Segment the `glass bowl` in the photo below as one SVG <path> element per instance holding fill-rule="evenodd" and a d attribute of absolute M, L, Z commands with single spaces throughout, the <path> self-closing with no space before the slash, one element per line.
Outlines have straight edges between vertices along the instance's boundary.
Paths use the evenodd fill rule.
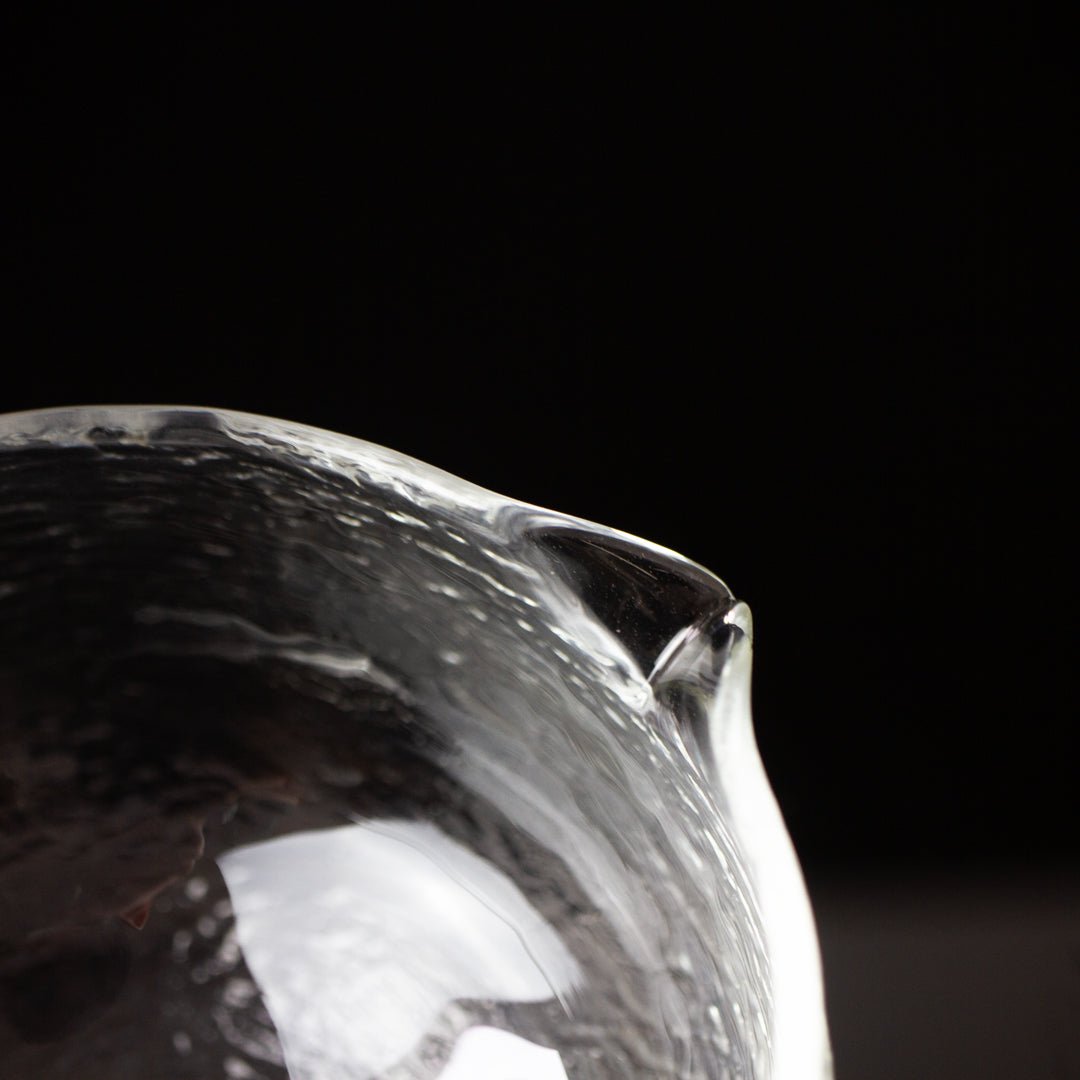
<path fill-rule="evenodd" d="M 124 406 L 63 409 L 0 416 L 0 1074 L 9 1080 L 624 1080 L 630 1078 L 817 1080 L 831 1074 L 815 934 L 801 875 L 754 746 L 749 712 L 750 616 L 717 577 L 672 552 L 614 530 L 501 497 L 379 446 L 291 423 L 216 409 Z"/>

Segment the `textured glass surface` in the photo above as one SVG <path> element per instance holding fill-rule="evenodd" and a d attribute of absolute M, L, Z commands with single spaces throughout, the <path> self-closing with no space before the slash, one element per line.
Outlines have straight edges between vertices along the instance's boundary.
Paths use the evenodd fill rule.
<path fill-rule="evenodd" d="M 508 500 L 377 446 L 279 421 L 212 410 L 120 407 L 61 410 L 0 417 L 0 1075 L 11 1080 L 286 1080 L 574 1080 L 825 1077 L 828 1058 L 815 939 L 801 878 L 754 749 L 748 713 L 749 615 L 717 578 L 673 553 L 609 529 Z"/>

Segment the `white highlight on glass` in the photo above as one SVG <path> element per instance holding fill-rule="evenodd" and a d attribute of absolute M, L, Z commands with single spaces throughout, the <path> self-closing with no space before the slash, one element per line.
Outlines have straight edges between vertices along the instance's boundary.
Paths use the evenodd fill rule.
<path fill-rule="evenodd" d="M 428 823 L 398 822 L 367 823 L 296 834 L 233 850 L 219 861 L 231 896 L 241 948 L 276 1026 L 292 1080 L 347 1080 L 376 1075 L 409 1056 L 451 1002 L 463 998 L 511 1002 L 564 1001 L 581 979 L 580 968 L 563 943 L 508 876 Z M 563 1073 L 522 1072 L 521 1080 L 563 1079 Z M 507 1045 L 486 1038 L 489 1057 Z M 461 1052 L 478 1053 L 475 1035 Z"/>
<path fill-rule="evenodd" d="M 468 1029 L 460 1038 L 445 1070 L 439 1074 L 438 1080 L 569 1080 L 558 1051 L 537 1046 L 518 1036 L 495 1028 L 481 1026 Z"/>

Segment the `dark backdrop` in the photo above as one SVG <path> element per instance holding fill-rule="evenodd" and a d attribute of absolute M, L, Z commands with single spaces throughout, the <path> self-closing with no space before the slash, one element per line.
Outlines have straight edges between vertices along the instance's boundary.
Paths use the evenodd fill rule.
<path fill-rule="evenodd" d="M 1066 582 L 1072 408 L 1062 382 L 1074 357 L 1076 134 L 1075 61 L 1059 27 L 1029 15 L 984 12 L 978 22 L 875 12 L 711 24 L 656 10 L 589 25 L 570 8 L 436 25 L 415 9 L 393 27 L 294 9 L 286 17 L 224 4 L 205 11 L 5 15 L 5 266 L 0 409 L 93 402 L 206 403 L 287 417 L 381 442 L 509 495 L 621 527 L 679 550 L 717 571 L 756 612 L 755 707 L 762 752 L 818 902 L 838 883 L 1061 879 L 1078 869 L 1071 607 Z"/>

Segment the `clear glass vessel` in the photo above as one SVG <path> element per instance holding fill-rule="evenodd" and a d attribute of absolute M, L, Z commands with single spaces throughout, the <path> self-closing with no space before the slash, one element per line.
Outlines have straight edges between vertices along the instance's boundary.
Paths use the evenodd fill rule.
<path fill-rule="evenodd" d="M 802 879 L 752 740 L 749 706 L 750 614 L 715 576 L 672 552 L 610 529 L 501 497 L 378 446 L 279 420 L 199 408 L 87 407 L 0 416 L 0 1074 L 8 1080 L 669 1080 L 818 1080 L 831 1074 L 816 941 Z"/>

